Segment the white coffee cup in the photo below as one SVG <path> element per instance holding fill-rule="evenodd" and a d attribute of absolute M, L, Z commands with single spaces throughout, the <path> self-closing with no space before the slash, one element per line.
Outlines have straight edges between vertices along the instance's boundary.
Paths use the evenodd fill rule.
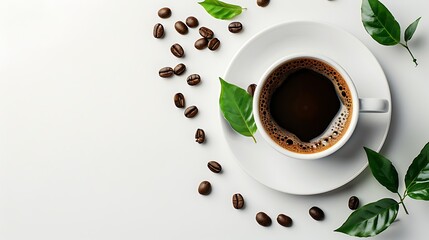
<path fill-rule="evenodd" d="M 331 59 L 325 56 L 319 54 L 305 53 L 296 54 L 287 56 L 279 60 L 269 67 L 260 79 L 254 94 L 253 103 L 253 112 L 255 121 L 258 129 L 263 138 L 275 149 L 281 153 L 289 157 L 299 159 L 317 159 L 325 157 L 335 152 L 345 145 L 352 135 L 356 127 L 361 112 L 380 113 L 387 112 L 389 107 L 388 101 L 384 99 L 370 98 L 359 98 L 356 88 L 351 78 L 341 66 Z M 272 138 L 262 123 L 259 109 L 263 87 L 271 73 L 280 66 L 292 61 L 296 61 L 298 59 L 312 59 L 320 61 L 332 67 L 341 75 L 348 87 L 353 106 L 351 112 L 349 112 L 351 118 L 349 121 L 348 127 L 341 134 L 341 138 L 332 145 L 322 151 L 308 152 L 302 152 L 292 151 L 284 147 Z"/>

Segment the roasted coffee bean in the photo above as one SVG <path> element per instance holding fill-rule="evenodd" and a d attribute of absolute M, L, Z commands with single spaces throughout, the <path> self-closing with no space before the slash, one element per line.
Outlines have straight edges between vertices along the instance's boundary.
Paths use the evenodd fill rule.
<path fill-rule="evenodd" d="M 168 78 L 172 76 L 173 76 L 174 72 L 172 68 L 170 67 L 163 67 L 165 68 L 161 68 L 159 71 L 159 76 L 163 78 Z"/>
<path fill-rule="evenodd" d="M 205 142 L 205 133 L 203 129 L 197 129 L 197 130 L 195 134 L 195 139 L 197 143 L 201 144 Z"/>
<path fill-rule="evenodd" d="M 159 17 L 164 18 L 169 18 L 171 16 L 171 12 L 170 8 L 166 7 L 159 9 L 158 14 Z"/>
<path fill-rule="evenodd" d="M 359 200 L 356 196 L 352 196 L 352 198 L 351 196 L 348 202 L 348 205 L 351 210 L 356 210 L 359 206 Z"/>
<path fill-rule="evenodd" d="M 265 213 L 264 212 L 260 212 L 256 214 L 256 220 L 261 226 L 265 226 L 266 227 L 271 225 L 272 221 L 270 217 Z"/>
<path fill-rule="evenodd" d="M 257 5 L 261 7 L 266 7 L 270 2 L 270 0 L 257 0 Z"/>
<path fill-rule="evenodd" d="M 244 200 L 243 196 L 239 193 L 237 193 L 233 195 L 232 198 L 233 207 L 236 209 L 240 209 L 244 207 Z"/>
<path fill-rule="evenodd" d="M 249 96 L 250 94 L 253 98 L 255 90 L 257 85 L 255 84 L 250 84 L 247 89 L 247 91 L 249 94 Z"/>
<path fill-rule="evenodd" d="M 324 213 L 320 208 L 313 206 L 314 207 L 310 208 L 309 213 L 312 218 L 318 221 L 323 220 L 324 218 Z"/>
<path fill-rule="evenodd" d="M 281 225 L 285 227 L 289 227 L 291 226 L 293 221 L 292 220 L 289 216 L 283 214 L 279 214 L 277 218 L 277 222 Z"/>
<path fill-rule="evenodd" d="M 208 48 L 213 51 L 218 49 L 220 45 L 220 40 L 219 42 L 218 38 L 214 38 L 210 40 L 208 44 Z"/>
<path fill-rule="evenodd" d="M 205 38 L 201 38 L 197 40 L 194 45 L 196 49 L 200 50 L 205 49 L 208 45 L 208 40 Z"/>
<path fill-rule="evenodd" d="M 196 74 L 192 74 L 188 76 L 187 81 L 188 85 L 193 86 L 199 84 L 201 82 L 201 78 L 200 75 Z"/>
<path fill-rule="evenodd" d="M 177 65 L 176 66 L 174 69 L 174 73 L 175 75 L 179 75 L 183 74 L 186 70 L 186 66 L 182 63 L 181 63 Z"/>
<path fill-rule="evenodd" d="M 179 58 L 182 58 L 184 55 L 184 51 L 181 45 L 177 43 L 173 44 L 175 45 L 172 45 L 170 49 L 173 55 Z"/>
<path fill-rule="evenodd" d="M 198 108 L 195 106 L 191 106 L 187 108 L 186 107 L 184 114 L 187 118 L 191 118 L 195 117 L 198 113 Z"/>
<path fill-rule="evenodd" d="M 233 22 L 229 24 L 228 29 L 231 33 L 238 33 L 242 31 L 243 27 L 241 23 L 239 22 Z"/>
<path fill-rule="evenodd" d="M 198 19 L 192 16 L 191 16 L 186 19 L 186 23 L 188 27 L 193 28 L 197 27 L 199 24 L 199 23 Z"/>
<path fill-rule="evenodd" d="M 205 38 L 208 39 L 214 38 L 213 37 L 214 35 L 213 31 L 206 27 L 201 27 L 199 30 L 200 35 Z"/>
<path fill-rule="evenodd" d="M 188 33 L 188 27 L 181 21 L 177 21 L 174 26 L 177 32 L 180 34 L 184 35 Z"/>
<path fill-rule="evenodd" d="M 218 162 L 214 161 L 209 161 L 211 162 L 208 162 L 207 166 L 209 169 L 211 171 L 215 173 L 220 173 L 222 171 L 222 167 L 221 166 Z"/>
<path fill-rule="evenodd" d="M 209 195 L 211 191 L 212 188 L 210 182 L 206 181 L 202 181 L 204 182 L 201 182 L 198 188 L 198 192 L 202 195 Z"/>
<path fill-rule="evenodd" d="M 155 25 L 153 31 L 153 36 L 156 38 L 163 38 L 164 36 L 164 28 L 162 24 L 158 23 L 156 24 Z"/>
<path fill-rule="evenodd" d="M 184 108 L 185 106 L 185 99 L 183 94 L 181 93 L 176 93 L 174 96 L 174 103 L 177 108 Z"/>

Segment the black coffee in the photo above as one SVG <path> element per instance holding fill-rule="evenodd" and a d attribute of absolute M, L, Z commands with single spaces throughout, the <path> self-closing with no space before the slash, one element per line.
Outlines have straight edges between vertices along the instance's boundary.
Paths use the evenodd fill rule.
<path fill-rule="evenodd" d="M 335 88 L 330 79 L 323 75 L 310 69 L 304 68 L 296 71 L 290 74 L 283 81 L 275 90 L 272 95 L 269 107 L 272 118 L 283 128 L 293 133 L 301 140 L 305 142 L 309 142 L 323 133 L 336 115 L 340 108 L 340 101 L 336 93 Z"/>
<path fill-rule="evenodd" d="M 331 66 L 321 61 L 308 58 L 299 58 L 287 62 L 273 70 L 262 87 L 259 103 L 259 108 L 262 124 L 273 140 L 286 149 L 301 153 L 314 153 L 322 151 L 336 143 L 347 129 L 351 119 L 352 101 L 349 88 L 341 75 Z"/>

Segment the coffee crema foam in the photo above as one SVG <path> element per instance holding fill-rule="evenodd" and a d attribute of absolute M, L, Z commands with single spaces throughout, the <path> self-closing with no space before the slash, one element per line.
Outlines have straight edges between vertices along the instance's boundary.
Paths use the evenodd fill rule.
<path fill-rule="evenodd" d="M 298 153 L 315 153 L 323 151 L 329 148 L 339 141 L 347 130 L 351 121 L 351 114 L 353 111 L 353 103 L 350 90 L 344 78 L 330 65 L 319 60 L 307 58 L 298 58 L 284 63 L 271 72 L 262 86 L 258 109 L 261 121 L 264 128 L 272 140 L 287 150 Z M 297 136 L 278 125 L 272 117 L 270 111 L 270 100 L 273 93 L 289 75 L 301 69 L 309 69 L 321 74 L 328 78 L 333 84 L 336 90 L 337 95 L 340 100 L 340 109 L 324 133 L 313 139 L 308 142 L 301 141 Z"/>

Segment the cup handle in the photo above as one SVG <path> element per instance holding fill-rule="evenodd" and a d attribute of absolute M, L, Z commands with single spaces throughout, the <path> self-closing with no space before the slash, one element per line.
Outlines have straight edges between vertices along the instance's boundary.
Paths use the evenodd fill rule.
<path fill-rule="evenodd" d="M 386 99 L 368 98 L 360 98 L 359 100 L 360 112 L 375 113 L 384 113 L 389 111 L 389 103 Z"/>

